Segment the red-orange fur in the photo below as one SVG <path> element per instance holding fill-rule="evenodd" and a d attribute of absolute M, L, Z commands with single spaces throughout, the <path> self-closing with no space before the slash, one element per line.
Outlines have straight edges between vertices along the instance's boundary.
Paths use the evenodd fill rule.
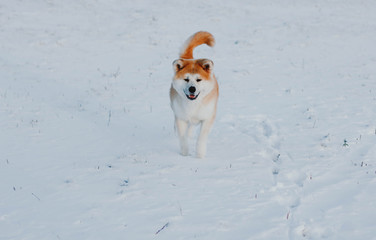
<path fill-rule="evenodd" d="M 200 74 L 203 80 L 207 80 L 211 78 L 211 73 L 210 71 L 206 71 L 202 65 L 202 59 L 194 60 L 192 60 L 180 59 L 183 64 L 180 67 L 180 69 L 175 69 L 177 70 L 175 76 L 176 80 L 178 78 L 183 78 L 185 74 L 189 73 L 196 74 Z"/>
<path fill-rule="evenodd" d="M 210 33 L 202 31 L 200 31 L 195 34 L 188 39 L 188 42 L 183 51 L 180 55 L 180 58 L 185 59 L 193 59 L 193 49 L 198 46 L 203 44 L 207 44 L 209 46 L 214 46 L 215 42 L 214 38 Z"/>

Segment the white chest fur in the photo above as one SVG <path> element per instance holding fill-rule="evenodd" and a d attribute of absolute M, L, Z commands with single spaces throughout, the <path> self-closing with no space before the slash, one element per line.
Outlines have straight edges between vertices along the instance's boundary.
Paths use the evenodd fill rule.
<path fill-rule="evenodd" d="M 172 102 L 172 108 L 174 112 L 176 117 L 180 119 L 188 122 L 192 124 L 197 124 L 204 120 L 206 120 L 212 117 L 215 110 L 215 101 L 212 101 L 205 104 L 202 103 L 201 99 L 192 100 L 186 99 L 185 98 L 181 96 L 177 96 Z"/>

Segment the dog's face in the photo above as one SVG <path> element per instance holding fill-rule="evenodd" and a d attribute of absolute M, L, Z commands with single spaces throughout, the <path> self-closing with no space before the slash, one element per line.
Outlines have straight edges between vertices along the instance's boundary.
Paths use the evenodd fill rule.
<path fill-rule="evenodd" d="M 178 92 L 178 94 L 187 99 L 192 101 L 203 98 L 206 95 L 214 88 L 215 84 L 212 73 L 213 66 L 213 62 L 208 59 L 199 59 L 195 60 L 191 59 L 177 59 L 173 63 L 175 74 L 172 85 L 174 89 Z"/>

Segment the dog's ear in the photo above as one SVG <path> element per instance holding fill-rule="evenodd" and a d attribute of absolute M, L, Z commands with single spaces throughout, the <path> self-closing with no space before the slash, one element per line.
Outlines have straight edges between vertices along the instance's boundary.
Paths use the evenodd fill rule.
<path fill-rule="evenodd" d="M 175 72 L 178 72 L 184 68 L 184 63 L 182 59 L 178 59 L 173 62 L 173 67 Z"/>
<path fill-rule="evenodd" d="M 212 71 L 214 64 L 211 60 L 207 59 L 201 59 L 199 62 L 200 65 L 205 71 L 210 72 Z"/>

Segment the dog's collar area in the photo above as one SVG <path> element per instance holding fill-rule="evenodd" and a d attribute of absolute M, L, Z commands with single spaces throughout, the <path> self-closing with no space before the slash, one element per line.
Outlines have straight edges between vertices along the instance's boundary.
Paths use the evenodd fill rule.
<path fill-rule="evenodd" d="M 187 93 L 186 96 L 189 100 L 193 100 L 198 99 L 196 98 L 200 95 L 199 94 L 195 95 L 191 94 L 188 95 Z"/>

